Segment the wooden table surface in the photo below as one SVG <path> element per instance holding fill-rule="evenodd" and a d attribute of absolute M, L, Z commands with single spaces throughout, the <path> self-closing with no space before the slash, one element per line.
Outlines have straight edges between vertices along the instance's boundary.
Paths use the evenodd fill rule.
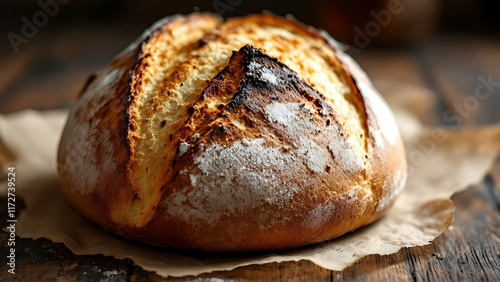
<path fill-rule="evenodd" d="M 375 255 L 365 257 L 341 272 L 325 270 L 307 261 L 277 263 L 241 267 L 232 271 L 211 273 L 198 276 L 199 281 L 212 278 L 235 280 L 259 279 L 266 280 L 436 280 L 487 280 L 500 281 L 500 163 L 498 160 L 484 182 L 452 197 L 456 207 L 453 225 L 431 244 L 423 247 L 405 248 L 394 254 L 385 256 Z M 43 34 L 23 46 L 17 55 L 11 50 L 3 50 L 0 56 L 0 113 L 10 113 L 26 108 L 47 109 L 66 106 L 72 102 L 89 75 L 105 65 L 114 55 L 138 34 L 139 30 L 116 30 L 104 27 L 97 29 L 72 27 L 55 32 Z M 500 82 L 500 38 L 459 35 L 443 35 L 434 37 L 411 48 L 394 50 L 363 50 L 354 56 L 373 79 L 389 78 L 395 81 L 422 86 L 433 90 L 439 103 L 432 113 L 427 116 L 425 123 L 449 126 L 458 126 L 444 116 L 449 109 L 459 112 L 480 84 L 479 76 Z M 63 245 L 44 239 L 33 240 L 17 238 L 16 278 L 20 281 L 52 280 L 159 281 L 164 279 L 133 264 L 131 260 L 100 256 L 76 256 Z M 491 96 L 472 110 L 462 113 L 463 119 L 462 126 L 500 122 L 500 86 L 496 85 Z M 2 231 L 0 235 L 2 258 L 7 252 L 7 233 Z M 3 262 L 0 266 L 0 281 L 11 279 L 7 272 L 7 265 Z M 6 223 L 6 209 L 0 210 L 2 228 Z M 6 196 L 2 194 L 0 206 L 6 207 Z M 174 282 L 187 278 L 173 278 Z"/>

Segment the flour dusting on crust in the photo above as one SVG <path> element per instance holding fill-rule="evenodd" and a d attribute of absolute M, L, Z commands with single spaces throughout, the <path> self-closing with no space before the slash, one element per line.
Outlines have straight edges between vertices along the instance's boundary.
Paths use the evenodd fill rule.
<path fill-rule="evenodd" d="M 301 136 L 305 133 L 307 134 L 311 133 L 315 130 L 320 130 L 311 121 L 312 115 L 308 107 L 303 103 L 282 103 L 274 101 L 268 105 L 264 109 L 269 121 L 280 124 L 293 136 Z"/>
<path fill-rule="evenodd" d="M 296 194 L 299 188 L 307 185 L 305 178 L 302 183 L 290 182 L 281 179 L 293 179 L 293 172 L 288 169 L 296 163 L 296 154 L 283 152 L 278 148 L 266 146 L 264 139 L 238 141 L 228 146 L 217 144 L 209 144 L 201 154 L 194 157 L 194 163 L 200 171 L 192 171 L 189 177 L 193 188 L 187 193 L 182 189 L 175 191 L 166 200 L 167 213 L 172 216 L 182 218 L 200 226 L 217 223 L 222 216 L 239 216 L 244 217 L 249 210 L 261 207 L 265 204 L 275 205 L 281 207 Z M 266 228 L 276 224 L 280 219 L 280 214 L 263 214 L 269 226 L 262 226 Z M 188 171 L 181 171 L 183 175 Z"/>
<path fill-rule="evenodd" d="M 271 85 L 275 85 L 282 81 L 280 81 L 280 80 L 272 70 L 263 65 L 261 65 L 254 61 L 251 61 L 248 66 L 249 67 L 249 71 L 248 75 L 252 76 L 252 75 Z"/>
<path fill-rule="evenodd" d="M 393 200 L 404 188 L 406 184 L 406 177 L 400 170 L 396 171 L 392 178 L 393 179 L 388 179 L 384 180 L 383 185 L 383 189 L 386 190 L 390 190 L 389 194 L 384 197 L 382 197 L 382 199 L 376 209 L 377 212 L 383 210 L 389 205 L 393 202 Z"/>
<path fill-rule="evenodd" d="M 326 149 L 318 145 L 312 138 L 314 137 L 313 133 L 319 131 L 318 127 L 311 122 L 312 115 L 305 103 L 280 103 L 275 101 L 267 105 L 264 109 L 269 121 L 282 125 L 289 134 L 291 136 L 299 136 L 298 141 L 294 144 L 298 153 L 299 154 L 305 156 L 307 165 L 310 170 L 316 173 L 324 172 L 328 163 L 331 159 Z"/>
<path fill-rule="evenodd" d="M 185 142 L 181 142 L 178 148 L 178 152 L 179 156 L 180 156 L 184 155 L 187 151 L 190 145 L 189 144 Z"/>
<path fill-rule="evenodd" d="M 313 115 L 306 103 L 281 103 L 274 101 L 264 108 L 264 112 L 270 122 L 281 125 L 284 131 L 296 140 L 288 149 L 270 146 L 263 138 L 239 140 L 229 145 L 216 143 L 212 144 L 198 143 L 198 153 L 193 154 L 193 163 L 197 169 L 192 171 L 182 170 L 179 174 L 188 174 L 190 186 L 175 190 L 164 202 L 168 214 L 173 217 L 181 218 L 195 225 L 215 224 L 225 217 L 244 217 L 251 209 L 260 209 L 267 205 L 275 205 L 277 211 L 286 209 L 288 203 L 299 191 L 308 187 L 307 176 L 297 181 L 297 171 L 288 169 L 296 166 L 297 162 L 303 162 L 312 173 L 325 173 L 329 162 L 334 161 L 347 173 L 364 169 L 364 164 L 360 156 L 340 132 L 337 126 L 331 126 L 324 133 L 334 137 L 329 144 L 321 145 L 315 140 L 319 130 L 313 119 Z M 324 221 L 331 217 L 335 209 L 334 204 L 330 203 L 319 207 L 309 213 L 308 223 L 311 228 L 323 225 Z M 268 228 L 283 221 L 279 212 L 273 214 L 257 212 L 267 225 L 261 228 Z M 351 192 L 345 199 L 352 202 L 359 200 L 356 195 L 359 191 Z M 180 143 L 179 154 L 185 152 Z M 294 178 L 294 182 L 287 181 Z"/>
<path fill-rule="evenodd" d="M 98 159 L 95 157 L 97 153 L 96 148 L 89 142 L 85 142 L 81 144 L 67 149 L 66 154 L 66 160 L 64 170 L 73 175 L 73 184 L 71 188 L 80 193 L 85 194 L 94 191 L 95 187 L 102 181 L 105 176 L 113 173 L 116 169 L 116 165 L 113 161 L 113 150 L 110 135 L 108 131 L 102 130 L 98 136 L 98 144 L 102 147 L 100 151 L 101 156 L 100 156 L 104 163 L 97 163 Z M 87 137 L 83 137 L 89 133 L 88 126 L 87 124 L 77 123 L 74 128 L 76 137 L 81 138 L 89 138 Z M 86 161 L 83 168 L 79 159 L 86 159 Z"/>
<path fill-rule="evenodd" d="M 341 138 L 336 138 L 329 143 L 328 148 L 331 152 L 335 158 L 335 161 L 339 164 L 341 168 L 345 169 L 347 171 L 360 171 L 364 169 L 364 164 L 361 158 L 358 153 L 354 150 L 352 148 L 347 142 L 347 141 Z"/>
<path fill-rule="evenodd" d="M 332 202 L 328 202 L 318 206 L 312 210 L 307 214 L 306 218 L 303 223 L 304 227 L 312 229 L 316 229 L 320 227 L 326 223 L 334 214 L 335 210 L 335 206 Z"/>
<path fill-rule="evenodd" d="M 320 146 L 313 140 L 314 134 L 320 130 L 311 122 L 312 115 L 308 107 L 303 103 L 280 103 L 275 101 L 265 107 L 265 112 L 269 120 L 282 125 L 293 136 L 299 136 L 298 151 L 307 155 L 307 164 L 310 169 L 315 172 L 320 172 L 324 170 L 331 159 L 326 148 Z M 360 155 L 338 131 L 337 126 L 331 126 L 328 130 L 333 139 L 329 143 L 328 147 L 336 163 L 344 170 L 349 172 L 356 171 L 361 171 L 365 168 L 364 163 Z"/>
<path fill-rule="evenodd" d="M 75 106 L 77 108 L 87 108 L 88 110 L 84 117 L 80 116 L 70 116 L 68 123 L 71 123 L 70 129 L 72 138 L 79 141 L 88 140 L 95 138 L 96 142 L 80 142 L 72 143 L 71 147 L 65 148 L 66 152 L 64 164 L 64 168 L 74 179 L 71 189 L 83 194 L 92 192 L 106 174 L 115 172 L 116 166 L 113 160 L 113 148 L 110 133 L 104 130 L 100 126 L 102 119 L 95 114 L 104 107 L 114 96 L 114 90 L 116 86 L 120 81 L 126 70 L 125 68 L 117 68 L 111 70 L 103 71 L 101 76 L 99 73 L 97 77 L 88 87 L 86 93 L 80 98 Z M 97 153 L 96 148 L 93 144 L 97 144 L 102 147 L 99 152 L 100 158 L 95 157 Z M 104 163 L 97 163 L 97 159 L 102 159 Z"/>
<path fill-rule="evenodd" d="M 314 172 L 317 173 L 325 172 L 326 166 L 327 168 L 328 163 L 331 159 L 327 149 L 320 146 L 312 140 L 307 138 L 302 138 L 300 144 L 298 151 L 300 154 L 305 155 L 306 159 L 306 163 L 309 169 Z"/>

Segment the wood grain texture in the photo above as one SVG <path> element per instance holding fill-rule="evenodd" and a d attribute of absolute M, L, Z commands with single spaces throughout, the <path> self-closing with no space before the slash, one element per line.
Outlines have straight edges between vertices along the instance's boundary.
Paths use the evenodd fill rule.
<path fill-rule="evenodd" d="M 215 278 L 237 280 L 335 281 L 339 280 L 362 281 L 386 280 L 427 281 L 441 281 L 500 280 L 500 161 L 497 162 L 483 183 L 456 195 L 452 199 L 456 206 L 452 227 L 427 246 L 403 249 L 397 253 L 385 256 L 376 255 L 368 256 L 341 272 L 325 270 L 307 261 L 276 263 L 243 267 L 228 272 L 216 272 L 193 277 L 167 279 L 174 281 Z M 401 50 L 394 52 L 376 50 L 359 53 L 356 57 L 372 78 L 390 78 L 430 88 L 437 94 L 440 104 L 436 109 L 436 117 L 429 120 L 442 125 L 455 125 L 443 119 L 443 114 L 474 93 L 478 75 L 487 76 L 491 73 L 495 80 L 500 80 L 498 68 L 500 55 L 498 39 L 453 37 L 432 40 L 412 50 Z M 0 112 L 5 113 L 31 107 L 44 109 L 66 105 L 74 99 L 78 92 L 70 92 L 83 86 L 87 75 L 96 70 L 111 58 L 112 54 L 119 50 L 118 46 L 124 46 L 131 40 L 130 35 L 119 34 L 111 40 L 102 35 L 98 44 L 108 44 L 104 51 L 99 50 L 97 43 L 86 43 L 93 34 L 93 30 L 83 30 L 79 39 L 74 36 L 46 42 L 41 46 L 32 45 L 36 55 L 24 55 L 22 51 L 18 56 L 28 56 L 14 67 L 15 73 L 7 77 L 1 77 Z M 100 256 L 76 256 L 62 244 L 57 244 L 45 239 L 34 240 L 17 238 L 18 281 L 46 280 L 117 281 L 162 281 L 167 280 L 135 266 L 132 261 Z M 462 125 L 500 122 L 498 86 L 490 99 L 481 102 L 481 106 L 472 112 Z M 3 256 L 7 251 L 7 232 L 1 231 L 0 236 L 0 252 Z M 0 281 L 10 280 L 6 264 L 0 264 Z M 6 209 L 0 209 L 0 226 L 5 227 Z M 0 206 L 6 206 L 6 198 L 1 194 Z M 54 50 L 66 50 L 60 58 Z M 8 67 L 2 65 L 0 73 Z M 64 64 L 72 67 L 63 68 Z"/>
<path fill-rule="evenodd" d="M 496 207 L 489 199 L 489 193 L 484 185 L 478 185 L 456 195 L 452 199 L 456 205 L 455 218 L 451 229 L 447 230 L 431 244 L 427 246 L 403 249 L 397 253 L 385 256 L 375 255 L 366 257 L 341 272 L 325 270 L 307 261 L 278 263 L 241 267 L 231 271 L 204 274 L 197 277 L 203 279 L 215 278 L 241 280 L 278 280 L 295 281 L 299 280 L 320 281 L 343 280 L 358 281 L 399 280 L 464 281 L 485 279 L 495 281 L 500 280 L 500 215 Z M 137 281 L 164 281 L 165 279 L 153 273 L 146 272 L 129 260 L 118 260 L 111 257 L 97 256 L 75 256 L 62 244 L 43 239 L 34 240 L 18 238 L 18 280 L 26 281 L 36 278 L 50 279 L 59 278 L 70 280 L 91 281 L 102 279 Z M 6 241 L 7 234 L 1 231 L 1 253 L 7 253 Z M 4 277 L 8 266 L 0 265 L 0 277 Z M 182 281 L 192 277 L 167 279 L 171 281 Z M 6 217 L 4 214 L 1 222 L 5 222 Z M 0 204 L 5 205 L 5 197 Z"/>

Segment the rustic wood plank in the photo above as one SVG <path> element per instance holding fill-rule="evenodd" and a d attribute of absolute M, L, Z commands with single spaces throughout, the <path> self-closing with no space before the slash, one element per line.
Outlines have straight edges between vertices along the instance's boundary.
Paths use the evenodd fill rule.
<path fill-rule="evenodd" d="M 67 27 L 55 32 L 47 32 L 45 40 L 41 41 L 35 40 L 31 42 L 17 54 L 12 54 L 4 58 L 8 64 L 0 66 L 0 74 L 7 73 L 0 82 L 0 113 L 9 113 L 28 108 L 43 110 L 58 107 L 67 106 L 74 101 L 90 75 L 107 65 L 117 53 L 127 46 L 140 32 L 137 27 L 125 27 L 130 30 L 108 27 L 90 28 L 78 27 Z"/>
<path fill-rule="evenodd" d="M 380 257 L 382 264 L 370 257 L 363 259 L 352 268 L 363 265 L 374 272 L 365 276 L 369 280 L 374 280 L 378 278 L 383 278 L 391 280 L 392 272 L 386 270 L 385 266 L 395 263 L 401 264 L 398 272 L 405 269 L 410 276 L 411 280 L 452 281 L 467 281 L 487 278 L 494 281 L 500 279 L 500 274 L 499 270 L 500 260 L 498 256 L 500 249 L 500 245 L 498 241 L 500 222 L 500 216 L 496 210 L 487 200 L 488 195 L 483 186 L 475 186 L 465 192 L 457 194 L 452 198 L 456 206 L 455 219 L 451 229 L 447 230 L 430 245 L 422 247 L 404 249 L 396 254 Z M 357 273 L 358 277 L 367 271 L 361 267 L 363 271 Z M 374 275 L 377 271 L 380 275 Z"/>
<path fill-rule="evenodd" d="M 428 246 L 404 249 L 393 255 L 365 257 L 352 266 L 341 272 L 328 271 L 306 261 L 243 267 L 227 272 L 218 272 L 202 275 L 198 278 L 218 278 L 240 280 L 256 279 L 269 280 L 390 280 L 437 280 L 441 281 L 464 280 L 500 280 L 500 216 L 498 209 L 500 190 L 500 163 L 496 163 L 486 184 L 474 187 L 453 197 L 457 209 L 452 229 L 446 231 Z M 478 43 L 458 37 L 453 40 L 437 40 L 421 47 L 416 53 L 412 51 L 385 52 L 379 51 L 364 51 L 356 56 L 370 76 L 376 79 L 386 77 L 404 82 L 428 86 L 441 95 L 445 105 L 452 107 L 474 93 L 478 75 L 486 76 L 491 74 L 500 79 L 498 65 L 500 50 L 499 45 L 489 39 Z M 0 112 L 9 112 L 28 107 L 49 108 L 69 103 L 75 96 L 87 75 L 110 60 L 97 45 L 85 41 L 91 37 L 75 33 L 71 44 L 61 38 L 55 45 L 45 46 L 45 57 L 35 60 L 37 67 L 27 74 L 15 75 L 16 85 L 6 84 L 0 96 L 1 101 Z M 132 261 L 100 256 L 74 256 L 63 244 L 56 244 L 44 239 L 34 240 L 18 238 L 19 268 L 21 281 L 62 279 L 91 281 L 100 279 L 107 280 L 160 281 L 164 279 L 133 265 Z M 498 110 L 500 96 L 497 92 L 490 98 L 472 113 L 465 124 L 470 124 L 500 121 Z M 6 243 L 7 234 L 3 230 L 0 234 L 0 249 L 3 255 L 7 250 Z M 7 280 L 5 265 L 0 265 L 0 280 Z M 1 226 L 5 226 L 5 209 L 0 211 Z M 74 64 L 74 68 L 60 68 L 56 66 L 69 63 Z M 0 198 L 0 206 L 5 206 L 5 198 Z M 101 44 L 114 44 L 104 38 Z M 126 43 L 120 47 L 107 54 L 113 53 L 122 48 Z"/>
<path fill-rule="evenodd" d="M 500 39 L 481 39 L 467 40 L 462 37 L 440 37 L 424 45 L 417 54 L 422 64 L 422 76 L 427 78 L 426 82 L 430 87 L 434 88 L 436 93 L 440 95 L 446 106 L 441 117 L 442 124 L 447 126 L 484 124 L 500 122 L 500 113 L 498 109 L 500 102 L 500 71 L 497 64 L 500 60 Z M 484 83 L 489 81 L 493 83 Z"/>
<path fill-rule="evenodd" d="M 453 199 L 457 208 L 452 228 L 444 233 L 428 246 L 402 249 L 399 253 L 386 256 L 373 255 L 364 258 L 342 272 L 331 272 L 306 261 L 266 264 L 268 265 L 242 267 L 226 272 L 216 272 L 202 275 L 197 278 L 244 279 L 297 280 L 320 280 L 341 279 L 357 281 L 362 280 L 423 280 L 460 280 L 481 279 L 500 280 L 500 215 L 494 203 L 488 199 L 489 194 L 484 186 L 475 186 L 465 192 L 455 195 Z M 57 278 L 75 280 L 114 279 L 140 281 L 147 280 L 160 281 L 165 279 L 152 273 L 144 271 L 128 260 L 118 260 L 110 257 L 96 256 L 75 256 L 62 244 L 56 244 L 44 239 L 34 240 L 17 238 L 19 280 L 42 278 L 50 279 Z M 1 231 L 1 252 L 6 254 L 6 243 L 7 233 Z M 0 270 L 0 279 L 5 276 L 7 266 L 1 265 Z M 6 221 L 6 213 L 2 210 L 2 226 Z M 5 205 L 5 198 L 1 198 L 0 205 Z"/>
<path fill-rule="evenodd" d="M 61 279 L 67 281 L 124 281 L 129 279 L 130 272 L 133 268 L 133 262 L 130 260 L 119 260 L 112 258 L 102 256 L 76 256 L 62 244 L 54 243 L 46 239 L 41 239 L 35 240 L 16 238 L 16 271 L 15 278 L 19 281 L 51 281 L 57 279 Z M 8 266 L 1 265 L 0 270 L 0 280 L 5 281 L 9 280 L 14 277 L 7 273 Z M 3 231 L 1 237 L 2 245 L 0 249 L 3 255 L 7 253 L 5 242 L 6 235 Z"/>
<path fill-rule="evenodd" d="M 188 280 L 210 281 L 210 279 L 221 279 L 225 281 L 246 281 L 250 280 L 263 281 L 332 281 L 332 272 L 324 269 L 308 261 L 300 261 L 296 262 L 273 263 L 262 265 L 256 265 L 241 267 L 232 271 L 222 272 L 216 272 L 195 276 L 163 278 L 153 273 L 144 271 L 141 267 L 136 267 L 130 281 L 190 281 Z"/>
<path fill-rule="evenodd" d="M 446 231 L 431 244 L 423 247 L 405 248 L 395 254 L 384 256 L 374 255 L 363 258 L 352 266 L 341 272 L 332 271 L 331 273 L 309 262 L 305 261 L 242 267 L 226 272 L 217 272 L 201 275 L 196 278 L 207 279 L 211 278 L 244 280 L 249 279 L 280 280 L 308 280 L 312 281 L 321 280 L 378 281 L 412 280 L 439 281 L 463 281 L 487 279 L 493 281 L 500 279 L 500 214 L 488 199 L 489 194 L 484 186 L 478 185 L 456 195 L 452 198 L 456 206 L 454 222 L 451 229 Z M 136 267 L 132 276 L 132 281 L 162 281 L 166 279 Z M 185 277 L 181 279 L 168 279 L 168 281 L 182 281 L 189 277 Z"/>
<path fill-rule="evenodd" d="M 51 281 L 57 279 L 76 281 L 123 281 L 128 279 L 134 266 L 132 260 L 120 260 L 101 255 L 97 256 L 75 256 L 63 243 L 55 243 L 47 239 L 41 239 L 35 240 L 16 237 L 15 243 L 16 255 L 16 271 L 15 278 L 19 281 Z M 5 256 L 11 247 L 7 246 L 8 238 L 8 233 L 2 230 L 0 233 L 0 253 Z M 9 267 L 5 264 L 0 264 L 0 281 L 10 281 L 13 277 L 7 271 Z M 7 208 L 1 210 L 0 215 L 0 226 L 3 230 L 7 225 Z M 26 207 L 21 197 L 16 197 L 16 214 L 18 214 Z M 0 206 L 7 207 L 7 199 L 3 194 L 0 198 Z"/>

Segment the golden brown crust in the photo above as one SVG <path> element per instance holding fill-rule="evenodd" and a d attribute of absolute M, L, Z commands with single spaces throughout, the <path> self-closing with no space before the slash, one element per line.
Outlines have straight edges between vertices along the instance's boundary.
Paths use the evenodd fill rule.
<path fill-rule="evenodd" d="M 204 12 L 185 16 L 175 16 L 159 22 L 130 47 L 120 54 L 108 68 L 89 81 L 68 119 L 59 148 L 59 174 L 64 195 L 79 212 L 105 229 L 129 238 L 156 245 L 219 252 L 256 251 L 296 247 L 337 237 L 378 219 L 391 204 L 404 185 L 406 174 L 405 152 L 391 112 L 359 67 L 341 51 L 337 43 L 314 29 L 288 19 L 266 14 L 231 19 L 223 23 L 216 17 Z"/>

